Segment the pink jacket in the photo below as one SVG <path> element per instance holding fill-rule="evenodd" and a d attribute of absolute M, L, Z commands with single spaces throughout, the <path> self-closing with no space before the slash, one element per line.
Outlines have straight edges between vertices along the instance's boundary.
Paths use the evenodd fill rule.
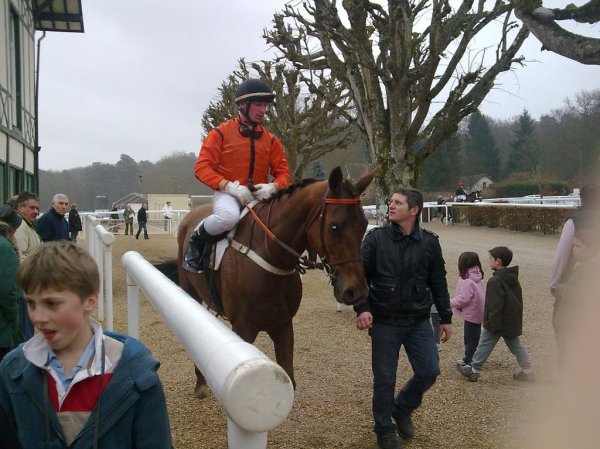
<path fill-rule="evenodd" d="M 455 295 L 450 301 L 453 313 L 457 315 L 466 321 L 477 324 L 481 324 L 483 320 L 484 307 L 485 301 L 485 287 L 479 267 L 475 266 L 468 269 L 468 278 L 464 279 L 460 276 L 456 286 Z"/>

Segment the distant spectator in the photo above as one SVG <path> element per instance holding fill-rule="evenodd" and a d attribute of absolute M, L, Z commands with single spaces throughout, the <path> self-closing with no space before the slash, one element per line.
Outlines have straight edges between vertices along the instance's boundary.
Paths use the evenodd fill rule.
<path fill-rule="evenodd" d="M 76 243 L 78 234 L 82 229 L 82 222 L 79 214 L 77 208 L 78 207 L 77 203 L 73 203 L 69 212 L 68 227 L 70 235 L 70 240 Z"/>
<path fill-rule="evenodd" d="M 35 194 L 28 192 L 23 192 L 17 196 L 16 205 L 16 210 L 23 219 L 21 224 L 15 233 L 15 239 L 21 260 L 25 259 L 33 250 L 36 247 L 42 243 L 42 241 L 35 227 L 34 223 L 39 213 L 39 199 Z"/>
<path fill-rule="evenodd" d="M 15 346 L 22 340 L 20 321 L 20 304 L 23 300 L 21 291 L 16 287 L 16 273 L 19 266 L 19 260 L 16 247 L 13 238 L 16 229 L 20 226 L 22 219 L 15 209 L 7 205 L 0 206 L 0 360 Z"/>
<path fill-rule="evenodd" d="M 165 205 L 162 209 L 162 211 L 164 218 L 164 230 L 166 231 L 168 230 L 168 226 L 169 220 L 171 220 L 173 212 L 173 208 L 171 206 L 171 202 L 167 201 Z"/>
<path fill-rule="evenodd" d="M 69 203 L 68 197 L 63 194 L 59 193 L 54 195 L 52 202 L 52 207 L 38 219 L 35 225 L 38 232 L 43 242 L 62 240 L 69 240 L 68 225 L 65 216 L 66 215 Z"/>
<path fill-rule="evenodd" d="M 125 235 L 129 235 L 133 236 L 134 235 L 133 228 L 133 220 L 135 215 L 135 211 L 133 211 L 132 206 L 131 204 L 127 204 L 127 205 L 123 213 L 123 216 L 125 224 Z"/>
<path fill-rule="evenodd" d="M 119 218 L 118 207 L 117 203 L 114 203 L 112 207 L 111 212 L 114 212 L 110 214 L 111 219 L 111 223 L 110 227 L 112 230 L 113 234 L 118 234 L 120 229 L 119 222 Z"/>
<path fill-rule="evenodd" d="M 140 234 L 143 228 L 144 233 L 144 237 L 145 239 L 149 239 L 147 229 L 147 215 L 146 211 L 147 209 L 147 205 L 145 202 L 140 209 L 139 209 L 137 214 L 138 226 L 138 230 L 136 234 L 136 239 L 138 239 Z"/>

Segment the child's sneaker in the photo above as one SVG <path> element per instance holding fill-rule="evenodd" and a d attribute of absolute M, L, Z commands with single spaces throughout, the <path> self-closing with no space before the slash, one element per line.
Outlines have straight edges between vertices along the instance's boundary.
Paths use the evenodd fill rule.
<path fill-rule="evenodd" d="M 515 373 L 513 375 L 513 379 L 517 381 L 526 382 L 534 382 L 535 378 L 534 374 L 533 372 L 527 373 L 523 371 L 519 371 L 521 372 Z"/>
<path fill-rule="evenodd" d="M 472 369 L 470 365 L 459 366 L 457 363 L 457 368 L 458 372 L 472 382 L 477 382 L 480 375 L 478 372 L 474 372 Z"/>
<path fill-rule="evenodd" d="M 459 359 L 458 359 L 456 364 L 457 366 L 457 369 L 459 369 L 458 367 L 463 367 L 467 365 L 469 365 L 464 361 L 465 360 L 461 358 Z"/>

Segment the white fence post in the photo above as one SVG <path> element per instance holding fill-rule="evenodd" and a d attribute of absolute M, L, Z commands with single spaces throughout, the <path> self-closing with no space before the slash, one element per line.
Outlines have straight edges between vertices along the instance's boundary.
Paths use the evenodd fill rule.
<path fill-rule="evenodd" d="M 113 330 L 113 300 L 112 277 L 112 245 L 115 239 L 114 235 L 106 230 L 92 215 L 85 215 L 85 243 L 88 251 L 94 259 L 98 267 L 100 280 L 98 299 L 97 316 L 99 320 L 104 322 L 104 327 L 108 330 Z"/>
<path fill-rule="evenodd" d="M 290 379 L 283 369 L 254 346 L 244 341 L 236 334 L 186 293 L 157 270 L 137 252 L 129 251 L 122 256 L 122 264 L 128 274 L 128 294 L 136 283 L 154 307 L 184 346 L 194 362 L 204 375 L 208 385 L 222 405 L 228 416 L 228 444 L 230 449 L 266 449 L 267 432 L 273 429 L 287 417 L 293 404 L 293 387 Z"/>

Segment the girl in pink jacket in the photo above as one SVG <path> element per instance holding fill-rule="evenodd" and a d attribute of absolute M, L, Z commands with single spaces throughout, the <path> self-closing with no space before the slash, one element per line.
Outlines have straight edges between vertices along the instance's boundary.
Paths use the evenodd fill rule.
<path fill-rule="evenodd" d="M 481 332 L 481 325 L 483 318 L 485 298 L 485 286 L 483 281 L 484 273 L 477 253 L 473 252 L 463 252 L 459 257 L 458 263 L 459 279 L 457 283 L 454 297 L 450 301 L 453 313 L 464 319 L 464 337 L 465 353 L 464 357 L 458 360 L 458 365 L 462 366 L 470 364 L 478 344 Z"/>

